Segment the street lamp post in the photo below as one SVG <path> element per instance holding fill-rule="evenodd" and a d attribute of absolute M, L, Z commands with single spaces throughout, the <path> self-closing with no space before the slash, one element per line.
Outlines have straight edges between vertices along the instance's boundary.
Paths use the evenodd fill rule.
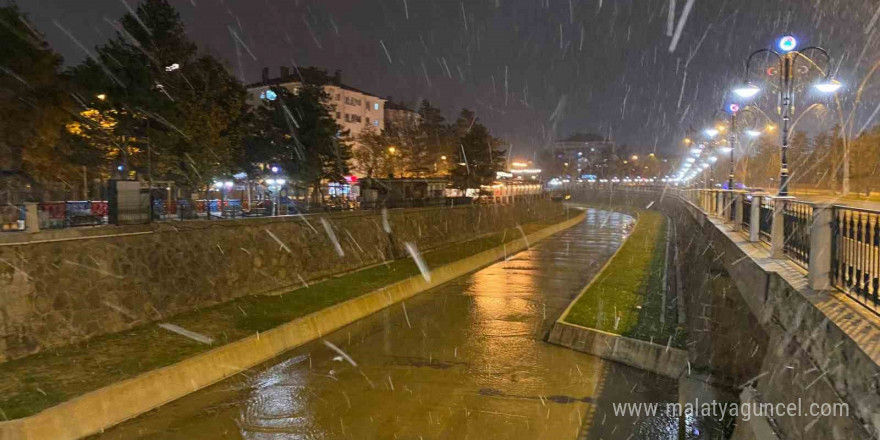
<path fill-rule="evenodd" d="M 778 111 L 782 118 L 781 142 L 781 166 L 778 196 L 784 197 L 788 195 L 788 187 L 789 173 L 787 157 L 791 116 L 794 111 L 793 101 L 795 65 L 798 58 L 805 58 L 814 66 L 821 71 L 818 67 L 804 52 L 809 51 L 816 51 L 825 57 L 826 65 L 831 66 L 831 57 L 825 49 L 813 45 L 797 51 L 797 41 L 792 35 L 786 35 L 778 40 L 779 52 L 769 48 L 759 49 L 750 54 L 746 61 L 745 68 L 745 84 L 735 89 L 734 92 L 742 98 L 752 98 L 760 92 L 760 88 L 749 82 L 749 70 L 752 59 L 757 55 L 764 53 L 774 55 L 779 61 L 779 78 L 778 91 L 781 107 Z M 825 72 L 823 81 L 815 85 L 816 89 L 824 93 L 832 93 L 837 91 L 842 85 L 834 79 L 829 70 Z"/>

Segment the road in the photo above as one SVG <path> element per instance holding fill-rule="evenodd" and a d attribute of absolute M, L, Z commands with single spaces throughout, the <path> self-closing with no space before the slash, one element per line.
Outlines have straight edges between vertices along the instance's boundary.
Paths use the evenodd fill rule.
<path fill-rule="evenodd" d="M 260 366 L 107 431 L 99 439 L 474 439 L 529 439 L 624 438 L 655 439 L 678 438 L 678 419 L 613 417 L 611 402 L 674 402 L 678 400 L 676 382 L 542 342 L 554 320 L 623 241 L 634 220 L 629 216 L 590 209 L 585 221 L 506 260 L 452 281 L 342 329 L 326 337 L 340 352 L 321 341 L 310 343 Z"/>

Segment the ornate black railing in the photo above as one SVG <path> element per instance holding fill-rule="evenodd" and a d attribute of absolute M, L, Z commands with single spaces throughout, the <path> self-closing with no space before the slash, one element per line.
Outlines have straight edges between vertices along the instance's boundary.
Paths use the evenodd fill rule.
<path fill-rule="evenodd" d="M 759 236 L 761 240 L 767 243 L 771 242 L 773 210 L 773 200 L 768 197 L 761 197 L 761 202 L 759 220 Z"/>
<path fill-rule="evenodd" d="M 742 227 L 744 231 L 748 232 L 750 228 L 750 223 L 752 204 L 752 199 L 748 196 L 743 196 L 743 208 Z"/>
<path fill-rule="evenodd" d="M 810 243 L 810 228 L 812 223 L 813 211 L 812 204 L 790 200 L 779 200 L 778 203 L 784 203 L 783 211 L 784 237 L 784 253 L 793 261 L 806 269 L 809 265 Z"/>
<path fill-rule="evenodd" d="M 876 311 L 880 305 L 878 298 L 878 290 L 880 290 L 880 213 L 848 207 L 834 206 L 832 226 L 832 283 L 858 301 L 872 308 Z"/>
<path fill-rule="evenodd" d="M 725 197 L 725 208 L 727 215 L 728 221 L 735 221 L 736 207 L 735 202 L 737 195 L 736 193 L 727 193 Z"/>

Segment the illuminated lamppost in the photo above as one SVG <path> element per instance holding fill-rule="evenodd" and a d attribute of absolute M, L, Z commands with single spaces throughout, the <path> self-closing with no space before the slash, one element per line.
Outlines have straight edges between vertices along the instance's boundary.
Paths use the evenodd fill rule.
<path fill-rule="evenodd" d="M 754 116 L 753 107 L 749 107 L 741 108 L 737 103 L 731 103 L 724 109 L 717 110 L 713 115 L 713 119 L 720 113 L 727 117 L 728 146 L 717 149 L 722 153 L 729 155 L 728 189 L 733 189 L 735 177 L 735 155 L 734 155 L 740 132 L 739 122 L 738 121 L 741 115 L 749 115 Z M 713 137 L 726 129 L 722 125 L 716 128 L 714 126 L 705 132 Z M 750 126 L 745 132 L 754 138 L 761 133 L 754 130 L 754 124 L 746 124 Z"/>
<path fill-rule="evenodd" d="M 787 156 L 791 115 L 794 111 L 793 97 L 795 84 L 794 75 L 803 73 L 795 70 L 797 60 L 803 58 L 823 74 L 823 79 L 813 86 L 822 93 L 833 93 L 840 89 L 841 83 L 834 78 L 830 71 L 824 72 L 808 57 L 804 53 L 808 51 L 818 52 L 825 58 L 826 66 L 831 66 L 831 57 L 825 49 L 813 46 L 796 51 L 798 42 L 793 35 L 785 35 L 777 41 L 778 51 L 768 48 L 760 49 L 752 53 L 747 59 L 745 66 L 745 73 L 744 84 L 734 89 L 734 93 L 743 98 L 750 98 L 755 96 L 762 90 L 757 86 L 749 81 L 749 70 L 752 59 L 758 54 L 765 53 L 774 55 L 778 60 L 779 83 L 777 93 L 782 106 L 777 110 L 782 119 L 782 129 L 781 164 L 779 190 L 778 196 L 788 196 L 788 182 L 789 174 Z M 809 64 L 803 72 L 809 71 Z"/>

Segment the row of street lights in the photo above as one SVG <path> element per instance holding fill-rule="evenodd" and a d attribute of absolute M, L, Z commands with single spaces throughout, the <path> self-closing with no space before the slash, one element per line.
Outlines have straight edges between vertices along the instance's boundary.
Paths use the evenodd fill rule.
<path fill-rule="evenodd" d="M 836 93 L 843 85 L 830 73 L 831 57 L 825 49 L 815 46 L 797 49 L 798 41 L 793 35 L 785 35 L 777 41 L 778 51 L 771 48 L 762 48 L 751 53 L 745 62 L 744 82 L 732 90 L 735 95 L 745 100 L 754 98 L 762 92 L 761 88 L 750 80 L 750 70 L 753 59 L 758 55 L 763 54 L 776 57 L 777 65 L 768 69 L 766 74 L 778 76 L 778 85 L 768 81 L 768 86 L 776 92 L 779 103 L 776 110 L 781 119 L 781 164 L 778 196 L 784 197 L 788 196 L 789 170 L 787 156 L 792 115 L 794 111 L 794 95 L 803 83 L 795 81 L 795 76 L 806 75 L 814 66 L 823 77 L 812 85 L 814 89 L 825 94 Z M 729 133 L 728 144 L 721 152 L 730 152 L 730 169 L 728 177 L 728 188 L 734 188 L 734 150 L 736 146 L 738 133 L 737 120 L 739 115 L 751 115 L 760 114 L 770 119 L 759 107 L 749 106 L 742 108 L 736 103 L 731 103 L 723 111 L 729 117 L 728 126 Z M 707 148 L 703 143 L 696 148 L 692 148 L 676 178 L 680 181 L 688 181 L 707 169 L 717 160 L 717 156 L 709 156 L 704 160 L 697 162 Z M 725 130 L 723 126 L 709 128 L 704 131 L 711 146 L 716 136 Z M 824 70 L 812 59 L 805 54 L 816 52 L 824 58 L 826 67 Z M 757 123 L 743 132 L 752 137 L 757 137 L 762 133 L 756 129 Z M 801 58 L 809 63 L 798 70 L 798 62 Z M 772 123 L 767 125 L 768 131 L 772 131 L 773 127 Z M 686 145 L 694 142 L 687 138 Z M 720 111 L 713 114 L 713 119 Z"/>

